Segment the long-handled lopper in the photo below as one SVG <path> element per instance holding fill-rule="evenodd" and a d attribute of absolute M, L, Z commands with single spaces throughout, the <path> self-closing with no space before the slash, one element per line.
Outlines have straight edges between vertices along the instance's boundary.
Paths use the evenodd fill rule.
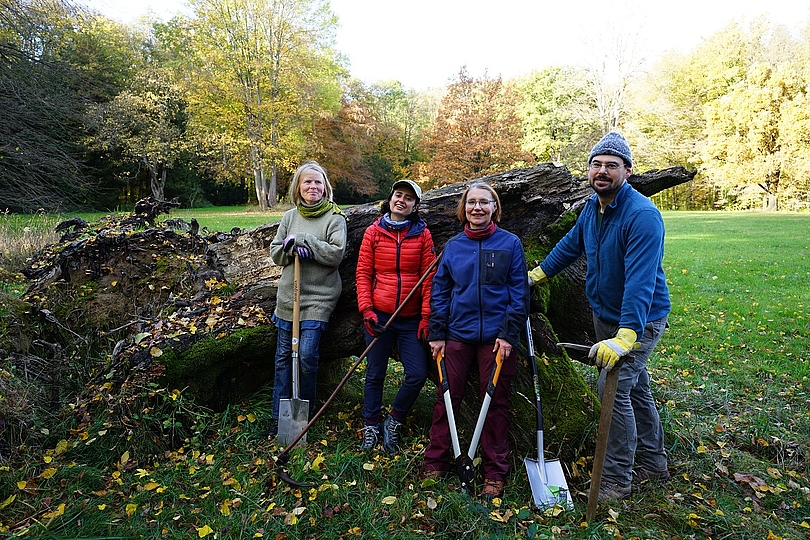
<path fill-rule="evenodd" d="M 303 446 L 306 442 L 306 432 L 304 428 L 307 424 L 309 412 L 309 401 L 300 399 L 299 395 L 300 387 L 300 361 L 299 352 L 300 330 L 300 280 L 301 272 L 299 256 L 295 253 L 294 258 L 293 305 L 292 338 L 291 350 L 292 362 L 292 399 L 279 399 L 279 411 L 277 440 L 280 445 L 288 445 L 294 439 Z"/>
<path fill-rule="evenodd" d="M 607 372 L 602 396 L 600 417 L 590 485 L 586 515 L 586 519 L 589 523 L 594 517 L 596 512 L 609 434 L 618 382 L 620 367 L 625 362 L 634 362 L 634 355 L 626 355 L 618 360 L 611 370 Z M 592 346 L 568 343 L 557 343 L 558 346 L 580 351 L 590 351 Z"/>
<path fill-rule="evenodd" d="M 289 452 L 294 447 L 310 428 L 321 416 L 332 402 L 351 376 L 379 339 L 379 334 L 368 345 L 335 388 L 330 396 L 313 416 L 298 435 L 290 441 L 284 449 L 277 455 L 275 460 L 277 473 L 282 480 L 289 484 L 305 488 L 314 487 L 313 484 L 302 483 L 291 478 L 284 468 L 289 459 Z M 380 335 L 393 323 L 403 308 L 419 290 L 424 282 L 438 264 L 441 256 L 439 255 L 423 274 L 402 302 L 383 326 Z"/>
<path fill-rule="evenodd" d="M 552 507 L 558 504 L 572 510 L 573 502 L 559 459 L 545 460 L 544 453 L 543 417 L 538 371 L 536 362 L 532 331 L 530 320 L 527 319 L 526 324 L 528 351 L 528 359 L 532 367 L 533 382 L 535 394 L 535 401 L 537 416 L 537 459 L 523 458 L 532 491 L 535 507 L 544 508 Z"/>
<path fill-rule="evenodd" d="M 462 456 L 451 398 L 445 363 L 441 354 L 437 355 L 437 361 L 445 406 L 447 413 L 448 421 L 458 476 L 461 483 L 461 487 L 466 493 L 471 494 L 473 490 L 474 477 L 473 462 L 483 429 L 490 404 L 496 388 L 503 362 L 500 349 L 496 353 L 495 363 L 487 385 L 487 389 L 483 399 L 482 404 L 467 454 Z"/>

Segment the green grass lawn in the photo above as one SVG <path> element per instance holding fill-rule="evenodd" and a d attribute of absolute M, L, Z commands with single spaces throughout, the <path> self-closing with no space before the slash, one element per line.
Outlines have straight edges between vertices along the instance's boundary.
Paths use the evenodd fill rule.
<path fill-rule="evenodd" d="M 807 538 L 810 534 L 810 284 L 810 215 L 789 214 L 666 212 L 667 233 L 665 261 L 673 304 L 670 326 L 650 363 L 653 390 L 661 410 L 673 478 L 666 486 L 643 485 L 630 500 L 601 506 L 593 523 L 584 523 L 586 492 L 577 489 L 573 512 L 534 510 L 522 458 L 516 451 L 504 499 L 487 506 L 460 493 L 456 481 L 423 481 L 420 474 L 426 426 L 410 425 L 402 453 L 391 458 L 380 451 L 367 455 L 358 452 L 363 369 L 354 375 L 329 412 L 309 433 L 307 449 L 294 451 L 288 467 L 293 477 L 317 482 L 315 488 L 294 488 L 279 480 L 268 463 L 279 450 L 264 436 L 272 399 L 265 391 L 216 415 L 185 401 L 184 393 L 155 388 L 130 388 L 126 420 L 115 414 L 98 415 L 79 430 L 69 419 L 62 425 L 42 426 L 56 442 L 48 448 L 20 448 L 25 463 L 0 467 L 0 534 L 32 538 L 370 538 L 715 539 L 770 540 Z M 143 422 L 171 422 L 182 414 L 196 420 L 183 448 L 134 460 L 128 451 L 137 445 L 138 430 L 110 444 L 104 438 L 123 431 L 112 423 L 131 422 L 133 413 Z M 109 403 L 109 410 L 123 411 L 101 383 L 88 391 L 87 402 Z M 224 216 L 220 230 L 246 226 L 247 216 Z M 587 479 L 587 454 L 564 467 Z M 416 406 L 429 408 L 435 390 L 429 383 Z M 390 378 L 401 379 L 401 366 L 391 365 Z M 194 211 L 202 225 L 208 217 Z M 329 366 L 339 374 L 346 366 Z M 82 408 L 72 404 L 77 419 Z"/>

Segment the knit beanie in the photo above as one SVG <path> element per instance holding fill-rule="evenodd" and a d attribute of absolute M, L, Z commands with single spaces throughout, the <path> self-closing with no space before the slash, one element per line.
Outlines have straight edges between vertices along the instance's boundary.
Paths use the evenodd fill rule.
<path fill-rule="evenodd" d="M 612 155 L 617 156 L 623 159 L 628 167 L 632 167 L 632 155 L 628 144 L 625 138 L 617 132 L 610 132 L 603 137 L 592 149 L 588 160 L 589 165 L 595 155 Z"/>

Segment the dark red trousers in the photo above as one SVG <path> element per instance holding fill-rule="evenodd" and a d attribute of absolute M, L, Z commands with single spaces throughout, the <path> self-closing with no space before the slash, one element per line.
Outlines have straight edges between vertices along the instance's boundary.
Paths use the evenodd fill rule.
<path fill-rule="evenodd" d="M 509 470 L 508 454 L 510 449 L 508 440 L 509 422 L 508 403 L 511 383 L 516 367 L 516 356 L 514 352 L 504 360 L 494 394 L 491 401 L 482 432 L 480 441 L 483 475 L 485 479 L 505 480 Z M 495 363 L 495 355 L 492 351 L 494 343 L 475 345 L 447 340 L 445 346 L 445 362 L 453 407 L 457 419 L 469 375 L 473 367 L 477 365 L 480 376 L 479 394 L 483 400 Z M 424 466 L 427 471 L 434 470 L 448 472 L 455 469 L 448 421 L 441 388 L 435 405 L 430 433 L 430 440 L 425 452 Z M 467 454 L 472 436 L 472 431 L 468 433 L 459 433 L 462 455 Z"/>

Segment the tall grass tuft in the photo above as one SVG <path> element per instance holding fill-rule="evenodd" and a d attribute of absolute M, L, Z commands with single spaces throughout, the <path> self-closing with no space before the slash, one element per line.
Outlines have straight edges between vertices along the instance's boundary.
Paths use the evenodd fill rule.
<path fill-rule="evenodd" d="M 49 243 L 56 242 L 60 236 L 54 231 L 61 219 L 58 215 L 48 214 L 41 210 L 38 214 L 24 215 L 14 214 L 7 211 L 0 213 L 0 267 L 13 272 L 21 270 L 25 265 L 27 260 Z"/>

